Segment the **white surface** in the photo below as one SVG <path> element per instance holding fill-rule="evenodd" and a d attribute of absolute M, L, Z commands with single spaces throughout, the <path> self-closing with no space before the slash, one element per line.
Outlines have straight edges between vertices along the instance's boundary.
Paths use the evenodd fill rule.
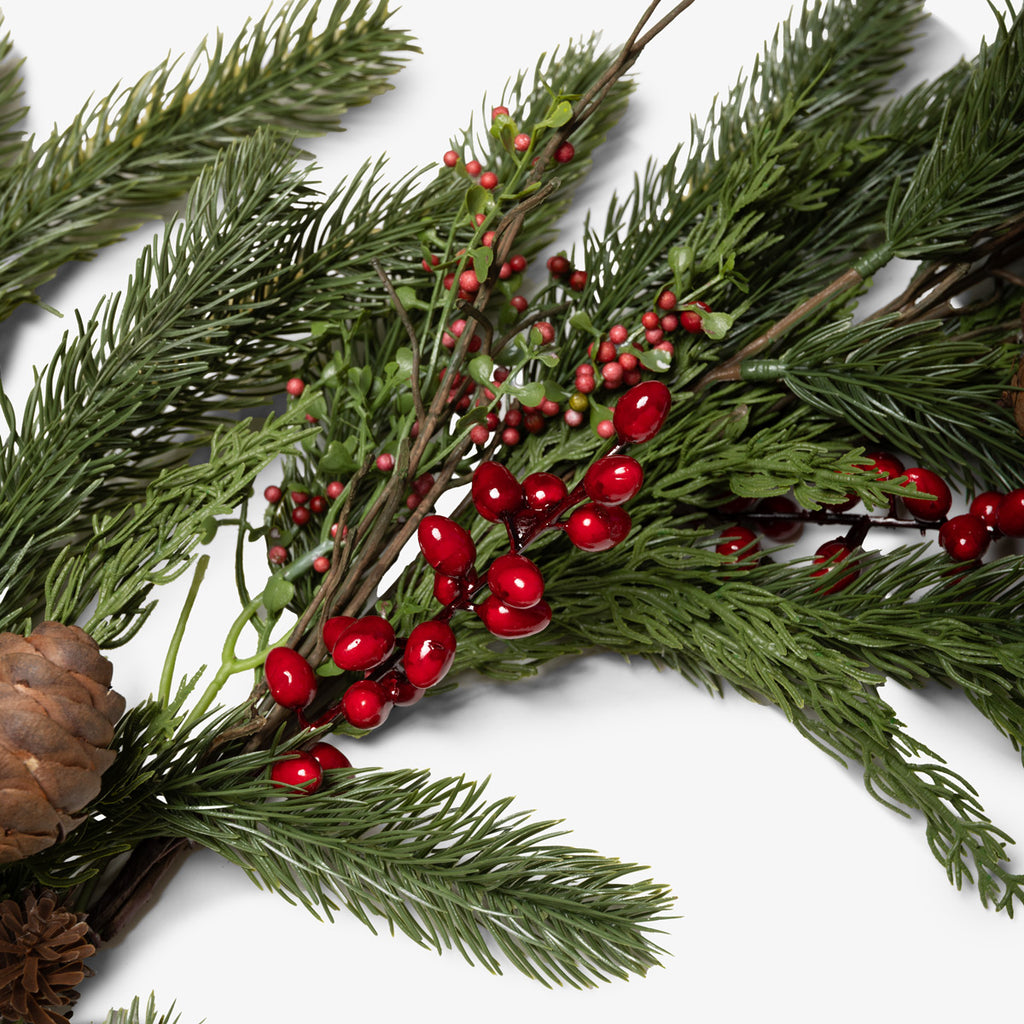
<path fill-rule="evenodd" d="M 375 937 L 348 916 L 326 927 L 272 895 L 256 891 L 238 870 L 207 855 L 194 856 L 123 945 L 97 957 L 98 977 L 86 983 L 75 1021 L 100 1020 L 108 1007 L 155 990 L 163 1007 L 176 1000 L 184 1024 L 313 1020 L 460 1021 L 483 1015 L 491 1024 L 560 1021 L 579 1014 L 594 1024 L 622 1020 L 745 1021 L 770 1017 L 805 1022 L 979 1019 L 1016 1006 L 1013 986 L 1024 947 L 1024 925 L 982 909 L 973 890 L 956 893 L 927 849 L 920 821 L 906 822 L 865 795 L 857 770 L 846 772 L 800 737 L 777 713 L 731 695 L 715 701 L 670 673 L 599 657 L 550 667 L 539 679 L 514 686 L 472 685 L 399 717 L 352 754 L 355 762 L 492 778 L 491 795 L 518 794 L 519 806 L 568 821 L 575 843 L 651 866 L 652 876 L 673 886 L 681 918 L 668 924 L 666 969 L 590 992 L 548 991 L 513 972 L 498 979 L 450 954 L 439 959 L 403 938 Z M 600 28 L 608 45 L 625 38 L 640 4 L 553 4 L 536 0 L 491 7 L 460 0 L 410 0 L 396 20 L 414 31 L 425 51 L 396 81 L 397 89 L 349 117 L 347 134 L 315 143 L 329 183 L 367 157 L 389 150 L 395 174 L 440 157 L 450 135 L 522 66 L 533 66 L 539 49 Z M 109 0 L 78 4 L 7 0 L 3 11 L 26 65 L 34 131 L 65 123 L 91 93 L 103 93 L 117 80 L 132 81 L 167 53 L 190 52 L 199 37 L 220 25 L 230 38 L 247 15 L 262 13 L 263 0 L 183 0 L 165 5 Z M 596 211 L 648 156 L 666 156 L 686 128 L 691 111 L 703 118 L 714 94 L 725 90 L 791 5 L 778 0 L 704 1 L 690 11 L 639 61 L 634 109 L 587 193 Z M 913 734 L 928 743 L 978 786 L 988 812 L 1013 834 L 1024 835 L 1019 757 L 962 699 L 946 693 L 912 694 L 890 687 L 888 694 Z M 983 0 L 929 2 L 935 14 L 917 69 L 934 72 L 974 46 L 993 20 Z M 147 232 L 64 276 L 45 295 L 66 313 L 122 286 Z M 16 401 L 67 325 L 36 310 L 11 320 L 2 366 Z M 180 669 L 214 659 L 233 596 L 224 551 L 192 619 Z M 141 639 L 116 655 L 118 688 L 136 700 L 150 688 L 181 588 Z M 647 698 L 638 718 L 637 689 Z"/>

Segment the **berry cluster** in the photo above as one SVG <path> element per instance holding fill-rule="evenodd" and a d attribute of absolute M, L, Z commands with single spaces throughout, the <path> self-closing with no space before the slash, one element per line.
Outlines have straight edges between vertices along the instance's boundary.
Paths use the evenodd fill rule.
<path fill-rule="evenodd" d="M 887 452 L 870 452 L 859 467 L 874 473 L 878 480 L 893 481 L 913 492 L 891 497 L 887 516 L 852 515 L 848 513 L 859 500 L 855 493 L 814 513 L 803 509 L 785 495 L 760 500 L 734 498 L 718 508 L 719 514 L 736 515 L 751 525 L 731 525 L 721 532 L 715 551 L 734 560 L 737 568 L 752 568 L 760 562 L 761 552 L 758 533 L 778 542 L 796 541 L 807 523 L 849 525 L 848 534 L 826 541 L 816 549 L 811 562 L 818 566 L 810 575 L 827 577 L 820 591 L 828 595 L 843 589 L 857 578 L 858 570 L 849 566 L 837 571 L 872 528 L 936 529 L 938 542 L 953 561 L 964 564 L 975 563 L 985 555 L 991 541 L 1001 536 L 1024 537 L 1024 488 L 1002 494 L 990 491 L 977 495 L 966 513 L 946 518 L 952 506 L 952 492 L 941 476 L 923 467 L 905 467 L 897 457 Z"/>
<path fill-rule="evenodd" d="M 328 511 L 335 500 L 342 495 L 345 486 L 339 481 L 331 481 L 327 485 L 323 494 L 312 495 L 305 491 L 292 490 L 287 492 L 279 485 L 270 485 L 264 489 L 264 498 L 272 508 L 279 507 L 286 511 L 291 522 L 297 528 L 302 528 L 322 518 Z M 267 558 L 271 565 L 279 566 L 287 564 L 292 555 L 284 544 L 272 544 L 267 550 Z M 330 561 L 324 555 L 312 561 L 313 569 L 319 573 L 326 573 L 330 567 Z"/>
<path fill-rule="evenodd" d="M 301 725 L 316 729 L 341 718 L 358 729 L 374 729 L 385 721 L 394 706 L 411 706 L 449 673 L 458 643 L 449 622 L 458 611 L 472 610 L 493 635 L 506 639 L 526 638 L 545 629 L 552 619 L 551 607 L 543 600 L 544 580 L 538 567 L 521 553 L 544 530 L 561 529 L 579 550 L 604 551 L 624 541 L 632 525 L 629 515 L 620 507 L 639 492 L 644 477 L 641 465 L 624 451 L 651 438 L 661 429 L 670 407 L 670 394 L 663 382 L 647 381 L 625 393 L 614 409 L 613 424 L 618 443 L 588 468 L 581 483 L 570 492 L 561 478 L 549 473 L 532 473 L 521 482 L 502 464 L 485 460 L 474 472 L 470 493 L 477 511 L 486 521 L 503 523 L 509 538 L 509 552 L 494 559 L 483 574 L 476 570 L 477 549 L 468 531 L 449 517 L 428 513 L 419 523 L 417 537 L 422 556 L 434 571 L 434 597 L 444 606 L 437 615 L 414 626 L 406 638 L 398 638 L 392 625 L 381 615 L 329 617 L 323 625 L 322 640 L 335 666 L 361 677 L 345 689 L 340 701 L 310 721 L 304 714 L 317 697 L 318 681 L 314 667 L 294 649 L 282 646 L 269 651 L 264 669 L 269 691 L 278 705 L 295 712 Z M 272 769 L 273 782 L 313 793 L 321 784 L 325 752 L 292 750 Z"/>

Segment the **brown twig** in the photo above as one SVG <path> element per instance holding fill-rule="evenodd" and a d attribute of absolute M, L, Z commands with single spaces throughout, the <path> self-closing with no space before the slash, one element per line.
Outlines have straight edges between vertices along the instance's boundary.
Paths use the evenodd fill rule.
<path fill-rule="evenodd" d="M 426 418 L 420 388 L 420 347 L 417 334 L 410 318 L 399 298 L 389 277 L 378 259 L 372 258 L 371 263 L 377 273 L 389 295 L 410 340 L 412 355 L 412 369 L 410 383 L 416 414 L 416 422 L 422 424 Z"/>

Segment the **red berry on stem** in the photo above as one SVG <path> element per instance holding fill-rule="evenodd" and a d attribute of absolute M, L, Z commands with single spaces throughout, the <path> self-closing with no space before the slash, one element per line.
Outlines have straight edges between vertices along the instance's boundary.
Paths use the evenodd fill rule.
<path fill-rule="evenodd" d="M 804 528 L 803 521 L 795 517 L 799 515 L 799 509 L 796 503 L 786 496 L 776 496 L 762 499 L 757 505 L 757 511 L 792 517 L 768 520 L 758 520 L 756 526 L 764 535 L 778 542 L 787 542 L 799 538 Z"/>
<path fill-rule="evenodd" d="M 283 493 L 281 488 L 274 485 L 269 485 L 264 492 L 264 497 L 267 502 L 271 504 L 276 504 L 282 499 Z"/>
<path fill-rule="evenodd" d="M 663 425 L 671 404 L 671 393 L 664 383 L 652 380 L 634 386 L 621 397 L 615 407 L 612 422 L 615 432 L 622 443 L 642 443 L 655 436 Z"/>
<path fill-rule="evenodd" d="M 987 491 L 979 494 L 973 499 L 969 507 L 969 512 L 979 517 L 989 529 L 996 530 L 998 509 L 1003 496 L 999 492 Z"/>
<path fill-rule="evenodd" d="M 494 560 L 488 570 L 487 583 L 493 593 L 508 607 L 523 609 L 532 607 L 540 601 L 544 592 L 544 581 L 539 569 L 531 560 L 522 555 L 510 553 L 500 556 Z"/>
<path fill-rule="evenodd" d="M 310 753 L 303 751 L 291 751 L 275 763 L 271 769 L 270 778 L 273 785 L 280 788 L 298 787 L 304 793 L 311 794 L 317 791 L 322 784 L 323 770 L 319 761 Z"/>
<path fill-rule="evenodd" d="M 555 161 L 559 163 L 567 163 L 572 160 L 575 154 L 575 148 L 570 142 L 566 141 L 561 144 L 555 151 L 554 156 Z"/>
<path fill-rule="evenodd" d="M 610 549 L 625 539 L 631 526 L 631 519 L 623 510 L 616 506 L 607 506 L 589 502 L 572 511 L 566 524 L 566 532 L 571 542 L 581 550 L 592 551 L 601 551 Z"/>
<path fill-rule="evenodd" d="M 337 639 L 332 650 L 332 658 L 337 666 L 346 670 L 365 671 L 385 661 L 393 652 L 395 644 L 395 636 L 393 628 L 384 618 L 374 615 L 358 618 L 347 627 Z"/>
<path fill-rule="evenodd" d="M 288 552 L 286 548 L 280 545 L 274 545 L 269 548 L 267 554 L 268 562 L 273 565 L 284 565 L 288 560 Z"/>
<path fill-rule="evenodd" d="M 311 514 L 308 508 L 304 506 L 298 506 L 291 511 L 291 518 L 295 525 L 300 526 L 306 525 L 311 518 Z"/>
<path fill-rule="evenodd" d="M 321 514 L 327 510 L 327 501 L 322 495 L 316 495 L 310 499 L 309 507 L 312 513 Z"/>
<path fill-rule="evenodd" d="M 328 651 L 332 652 L 335 645 L 345 631 L 355 622 L 355 618 L 350 616 L 335 616 L 325 620 L 322 630 L 322 636 L 324 644 Z"/>
<path fill-rule="evenodd" d="M 393 455 L 389 453 L 383 453 L 376 458 L 375 463 L 379 471 L 388 472 L 394 468 L 395 460 Z"/>
<path fill-rule="evenodd" d="M 303 394 L 305 387 L 304 381 L 300 378 L 294 377 L 287 381 L 285 389 L 287 393 L 293 397 L 298 397 Z"/>
<path fill-rule="evenodd" d="M 933 522 L 941 519 L 949 512 L 952 502 L 952 496 L 949 488 L 938 474 L 920 467 L 911 467 L 904 472 L 908 482 L 902 486 L 914 485 L 919 493 L 935 496 L 930 498 L 903 495 L 902 499 L 905 506 L 912 516 L 920 521 Z"/>
<path fill-rule="evenodd" d="M 443 159 L 444 164 L 449 167 L 453 167 L 456 166 L 459 160 L 459 154 L 453 150 L 449 150 L 444 154 Z"/>
<path fill-rule="evenodd" d="M 987 549 L 990 541 L 990 533 L 984 521 L 978 516 L 971 513 L 965 513 L 951 518 L 940 527 L 938 534 L 938 542 L 956 562 L 969 562 L 981 558 Z"/>
<path fill-rule="evenodd" d="M 480 174 L 482 169 L 481 164 L 476 160 L 471 160 L 465 163 L 465 168 L 467 174 L 474 177 Z"/>
<path fill-rule="evenodd" d="M 323 770 L 332 770 L 351 767 L 351 763 L 347 757 L 331 743 L 324 741 L 320 741 L 313 746 L 309 752 L 318 762 Z"/>
<path fill-rule="evenodd" d="M 523 488 L 512 473 L 502 464 L 492 461 L 486 461 L 479 464 L 474 472 L 471 487 L 471 496 L 478 513 L 488 521 L 496 522 L 504 515 L 515 513 L 524 506 L 525 498 Z"/>
<path fill-rule="evenodd" d="M 503 105 L 492 107 L 492 120 L 496 120 L 500 116 L 509 116 L 509 109 Z"/>
<path fill-rule="evenodd" d="M 496 174 L 490 170 L 481 174 L 479 181 L 480 186 L 488 190 L 494 189 L 498 184 L 498 178 Z"/>
<path fill-rule="evenodd" d="M 715 549 L 716 553 L 735 560 L 738 567 L 743 568 L 752 568 L 759 562 L 760 547 L 756 535 L 746 527 L 736 525 L 723 530 Z"/>
<path fill-rule="evenodd" d="M 1000 499 L 996 517 L 996 528 L 1006 536 L 1016 538 L 1024 537 L 1024 489 L 1015 489 L 1010 491 Z"/>
<path fill-rule="evenodd" d="M 584 291 L 587 281 L 587 275 L 585 271 L 579 270 L 575 270 L 568 276 L 568 284 L 570 288 L 575 291 Z"/>
<path fill-rule="evenodd" d="M 449 576 L 465 576 L 473 566 L 476 555 L 475 546 L 468 532 L 451 518 L 434 514 L 426 516 L 419 524 L 417 535 L 421 552 L 428 563 L 435 569 Z"/>
<path fill-rule="evenodd" d="M 561 255 L 556 255 L 549 258 L 546 263 L 547 268 L 552 275 L 556 277 L 562 277 L 568 274 L 572 268 L 567 258 Z"/>
<path fill-rule="evenodd" d="M 529 134 L 521 133 L 516 135 L 513 141 L 513 147 L 518 152 L 524 152 L 530 148 L 531 138 Z"/>
<path fill-rule="evenodd" d="M 603 505 L 619 505 L 633 498 L 639 491 L 643 483 L 644 476 L 642 467 L 638 461 L 626 455 L 611 455 L 597 460 L 588 469 L 583 482 L 586 493 L 592 500 Z"/>
<path fill-rule="evenodd" d="M 447 623 L 436 620 L 429 620 L 414 627 L 409 636 L 403 654 L 403 667 L 408 680 L 413 686 L 424 689 L 434 685 L 445 677 L 450 668 L 456 652 L 456 640 L 454 632 Z"/>
<path fill-rule="evenodd" d="M 538 472 L 528 475 L 523 481 L 522 488 L 527 506 L 536 511 L 546 511 L 568 498 L 568 489 L 563 480 L 554 474 L 545 472 Z"/>
<path fill-rule="evenodd" d="M 694 334 L 700 333 L 702 329 L 702 321 L 699 314 L 691 310 L 687 310 L 679 313 L 679 325 L 688 332 Z"/>
<path fill-rule="evenodd" d="M 348 688 L 342 698 L 342 707 L 346 718 L 350 724 L 357 728 L 364 729 L 376 728 L 386 720 L 393 705 L 380 684 L 371 679 L 363 679 Z"/>
<path fill-rule="evenodd" d="M 612 420 L 602 420 L 597 425 L 595 429 L 598 436 L 604 439 L 608 439 L 615 435 L 616 431 Z"/>
<path fill-rule="evenodd" d="M 289 493 L 293 502 L 297 505 L 304 505 L 308 503 L 310 499 L 308 492 L 294 491 Z"/>
<path fill-rule="evenodd" d="M 665 311 L 673 310 L 676 306 L 677 302 L 677 296 L 671 291 L 666 289 L 659 296 L 656 303 L 659 308 Z"/>
<path fill-rule="evenodd" d="M 380 678 L 379 683 L 385 694 L 386 698 L 396 706 L 405 707 L 416 704 L 423 696 L 426 690 L 413 686 L 401 672 L 392 670 Z"/>
<path fill-rule="evenodd" d="M 287 647 L 276 647 L 268 653 L 264 666 L 264 672 L 270 692 L 276 702 L 283 707 L 294 710 L 306 707 L 316 697 L 317 683 L 315 674 L 309 663 L 296 651 Z"/>
<path fill-rule="evenodd" d="M 312 567 L 315 572 L 322 574 L 327 572 L 330 568 L 330 559 L 326 556 L 319 556 L 312 562 Z"/>
<path fill-rule="evenodd" d="M 813 564 L 821 564 L 822 568 L 812 571 L 811 575 L 815 577 L 825 576 L 831 585 L 817 588 L 820 593 L 831 594 L 844 589 L 857 579 L 859 572 L 856 568 L 846 571 L 839 572 L 837 567 L 851 555 L 851 549 L 843 539 L 837 538 L 820 545 L 812 559 Z"/>
<path fill-rule="evenodd" d="M 550 606 L 542 600 L 529 609 L 517 609 L 504 604 L 495 594 L 490 594 L 484 601 L 474 606 L 474 610 L 489 631 L 496 636 L 509 639 L 521 638 L 537 634 L 549 625 L 552 615 Z"/>
<path fill-rule="evenodd" d="M 902 476 L 904 472 L 904 467 L 901 461 L 892 454 L 884 452 L 868 452 L 865 456 L 865 461 L 857 465 L 868 471 L 874 471 L 878 480 L 891 480 Z"/>

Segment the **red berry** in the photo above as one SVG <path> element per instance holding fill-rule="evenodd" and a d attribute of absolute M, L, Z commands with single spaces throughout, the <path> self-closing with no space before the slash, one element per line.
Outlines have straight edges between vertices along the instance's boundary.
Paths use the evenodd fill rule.
<path fill-rule="evenodd" d="M 509 109 L 503 105 L 492 107 L 492 120 L 496 120 L 500 116 L 509 116 Z"/>
<path fill-rule="evenodd" d="M 513 447 L 521 442 L 521 437 L 520 432 L 514 428 L 507 428 L 502 431 L 501 436 L 502 443 L 509 447 Z"/>
<path fill-rule="evenodd" d="M 969 508 L 969 512 L 979 517 L 985 523 L 988 528 L 993 530 L 997 529 L 997 519 L 998 509 L 1003 496 L 999 492 L 987 491 L 977 495 L 972 501 Z"/>
<path fill-rule="evenodd" d="M 857 465 L 868 471 L 874 471 L 878 480 L 893 480 L 903 475 L 904 467 L 901 461 L 893 455 L 885 452 L 870 452 L 865 454 L 865 461 Z"/>
<path fill-rule="evenodd" d="M 311 794 L 317 791 L 322 784 L 323 770 L 319 761 L 310 753 L 303 751 L 291 751 L 275 763 L 271 769 L 270 778 L 273 785 L 280 788 L 298 787 L 304 793 Z"/>
<path fill-rule="evenodd" d="M 327 501 L 323 496 L 317 495 L 311 498 L 309 507 L 312 513 L 321 514 L 327 510 Z"/>
<path fill-rule="evenodd" d="M 607 506 L 589 502 L 575 509 L 570 515 L 566 525 L 566 532 L 571 542 L 581 550 L 592 551 L 601 551 L 610 549 L 625 539 L 631 526 L 631 520 L 627 513 L 615 506 Z"/>
<path fill-rule="evenodd" d="M 621 443 L 641 443 L 655 436 L 663 425 L 671 404 L 671 393 L 664 383 L 652 380 L 638 384 L 625 393 L 615 406 L 612 423 Z"/>
<path fill-rule="evenodd" d="M 938 534 L 938 542 L 956 562 L 969 562 L 981 558 L 987 549 L 990 541 L 990 533 L 984 521 L 977 515 L 966 513 L 951 518 L 940 527 Z"/>
<path fill-rule="evenodd" d="M 486 520 L 496 522 L 504 515 L 513 514 L 522 508 L 525 500 L 523 488 L 512 473 L 502 464 L 491 461 L 486 461 L 479 464 L 474 472 L 471 487 L 471 496 L 478 513 Z"/>
<path fill-rule="evenodd" d="M 298 397 L 302 395 L 306 386 L 302 379 L 296 377 L 288 380 L 285 389 L 288 394 L 294 397 Z"/>
<path fill-rule="evenodd" d="M 572 269 L 568 259 L 561 255 L 556 255 L 549 258 L 546 264 L 547 268 L 552 275 L 556 277 L 562 277 L 567 275 Z"/>
<path fill-rule="evenodd" d="M 310 499 L 309 493 L 298 491 L 294 491 L 290 493 L 291 500 L 297 505 L 304 505 L 308 503 Z"/>
<path fill-rule="evenodd" d="M 786 542 L 796 540 L 803 533 L 804 523 L 799 518 L 795 518 L 799 513 L 799 509 L 795 502 L 784 496 L 775 496 L 761 500 L 757 505 L 757 511 L 793 517 L 768 520 L 758 520 L 756 526 L 764 535 L 778 542 Z"/>
<path fill-rule="evenodd" d="M 636 369 L 639 365 L 639 361 L 636 355 L 631 352 L 624 352 L 618 356 L 618 362 L 624 371 L 631 371 Z"/>
<path fill-rule="evenodd" d="M 444 606 L 452 605 L 464 599 L 467 579 L 454 577 L 435 571 L 433 589 L 433 596 Z"/>
<path fill-rule="evenodd" d="M 283 493 L 281 488 L 274 485 L 269 485 L 264 492 L 264 497 L 267 502 L 271 504 L 276 504 L 282 499 Z"/>
<path fill-rule="evenodd" d="M 673 314 L 667 314 L 661 317 L 660 322 L 660 328 L 665 333 L 674 333 L 679 327 L 679 318 Z"/>
<path fill-rule="evenodd" d="M 577 392 L 584 396 L 593 392 L 596 388 L 596 383 L 593 373 L 587 375 L 581 374 L 577 376 L 574 382 Z M 570 399 L 570 407 L 580 412 L 584 409 L 578 409 L 572 403 L 572 396 Z"/>
<path fill-rule="evenodd" d="M 647 330 L 653 330 L 659 328 L 660 322 L 658 314 L 652 311 L 649 311 L 644 313 L 641 319 L 642 326 Z"/>
<path fill-rule="evenodd" d="M 284 565 L 288 560 L 288 552 L 285 547 L 278 545 L 274 545 L 269 548 L 267 554 L 268 562 L 273 565 Z"/>
<path fill-rule="evenodd" d="M 521 254 L 516 254 L 511 256 L 508 262 L 513 272 L 518 273 L 522 273 L 526 268 L 528 264 L 526 257 Z"/>
<path fill-rule="evenodd" d="M 545 472 L 539 472 L 528 475 L 523 481 L 522 488 L 527 506 L 536 511 L 547 511 L 566 499 L 568 495 L 568 489 L 563 480 L 554 474 Z"/>
<path fill-rule="evenodd" d="M 811 575 L 815 577 L 824 576 L 834 580 L 829 587 L 818 588 L 820 593 L 829 594 L 836 593 L 853 583 L 859 574 L 859 570 L 855 569 L 838 573 L 837 571 L 839 564 L 848 558 L 851 553 L 851 549 L 840 537 L 820 545 L 812 559 L 813 564 L 825 563 L 819 569 L 812 571 Z"/>
<path fill-rule="evenodd" d="M 396 706 L 404 707 L 414 705 L 423 697 L 425 690 L 414 686 L 399 671 L 389 671 L 378 681 L 387 699 Z"/>
<path fill-rule="evenodd" d="M 434 485 L 435 481 L 434 475 L 428 472 L 420 475 L 413 482 L 412 488 L 414 493 L 421 497 L 426 496 Z"/>
<path fill-rule="evenodd" d="M 594 501 L 604 505 L 619 505 L 631 499 L 639 492 L 644 478 L 643 469 L 638 461 L 626 455 L 611 455 L 598 460 L 590 466 L 584 478 L 584 488 L 588 496 Z"/>
<path fill-rule="evenodd" d="M 322 629 L 322 636 L 324 644 L 329 652 L 333 652 L 334 647 L 341 636 L 356 619 L 350 616 L 334 616 L 326 620 Z"/>
<path fill-rule="evenodd" d="M 480 282 L 474 270 L 469 269 L 462 272 L 459 277 L 459 287 L 467 292 L 474 293 L 480 289 Z"/>
<path fill-rule="evenodd" d="M 518 312 L 523 313 L 528 307 L 528 301 L 523 295 L 515 295 L 509 300 L 512 307 Z"/>
<path fill-rule="evenodd" d="M 999 531 L 1006 536 L 1015 538 L 1024 537 L 1024 489 L 1015 489 L 1010 491 L 1000 499 L 996 517 L 996 526 Z"/>
<path fill-rule="evenodd" d="M 715 549 L 718 554 L 735 560 L 738 567 L 745 568 L 753 568 L 759 560 L 760 547 L 756 535 L 746 527 L 736 525 L 723 530 Z"/>
<path fill-rule="evenodd" d="M 295 525 L 300 526 L 306 525 L 311 518 L 311 514 L 308 508 L 304 506 L 298 506 L 291 511 L 291 518 Z"/>
<path fill-rule="evenodd" d="M 952 502 L 952 497 L 949 487 L 935 472 L 918 467 L 911 467 L 904 472 L 908 482 L 902 486 L 915 485 L 918 492 L 935 496 L 930 498 L 903 496 L 903 503 L 912 516 L 920 521 L 931 522 L 942 519 L 949 512 Z"/>
<path fill-rule="evenodd" d="M 464 576 L 472 569 L 476 554 L 475 546 L 468 532 L 456 522 L 448 517 L 433 514 L 425 517 L 419 524 L 417 535 L 420 548 L 425 559 L 433 568 L 447 575 L 459 577 Z"/>
<path fill-rule="evenodd" d="M 614 345 L 620 345 L 626 342 L 629 336 L 626 328 L 622 324 L 617 324 L 610 328 L 608 334 L 608 338 Z"/>
<path fill-rule="evenodd" d="M 542 344 L 551 344 L 555 339 L 555 331 L 552 325 L 547 322 L 541 321 L 532 326 L 539 332 Z"/>
<path fill-rule="evenodd" d="M 602 420 L 597 425 L 595 429 L 598 436 L 604 439 L 609 439 L 616 433 L 614 424 L 612 420 Z"/>
<path fill-rule="evenodd" d="M 688 310 L 679 313 L 679 325 L 688 332 L 694 334 L 700 333 L 702 329 L 702 321 L 700 315 L 694 311 Z"/>
<path fill-rule="evenodd" d="M 520 609 L 512 608 L 505 604 L 495 595 L 491 594 L 482 602 L 474 606 L 474 610 L 489 631 L 496 636 L 509 639 L 522 638 L 537 634 L 549 625 L 552 615 L 550 606 L 542 600 L 529 609 Z"/>
<path fill-rule="evenodd" d="M 389 472 L 394 468 L 395 460 L 393 455 L 389 453 L 380 454 L 376 459 L 376 465 L 379 470 L 385 472 Z"/>
<path fill-rule="evenodd" d="M 569 275 L 568 284 L 571 289 L 579 292 L 585 289 L 587 281 L 587 275 L 585 271 L 579 270 L 575 270 Z"/>
<path fill-rule="evenodd" d="M 498 184 L 498 177 L 494 172 L 488 171 L 480 175 L 479 184 L 484 188 L 488 190 L 494 189 Z"/>
<path fill-rule="evenodd" d="M 466 161 L 465 168 L 467 174 L 474 177 L 480 174 L 482 169 L 481 164 L 475 160 Z"/>
<path fill-rule="evenodd" d="M 529 149 L 531 142 L 531 138 L 529 134 L 521 133 L 516 135 L 513 141 L 513 147 L 518 152 L 524 152 Z"/>
<path fill-rule="evenodd" d="M 660 344 L 663 340 L 664 336 L 664 331 L 659 328 L 657 329 L 649 329 L 645 330 L 645 341 L 653 347 Z"/>
<path fill-rule="evenodd" d="M 539 410 L 544 417 L 551 417 L 556 415 L 561 411 L 559 403 L 549 398 L 544 398 L 539 406 Z"/>
<path fill-rule="evenodd" d="M 605 384 L 613 387 L 621 384 L 623 376 L 624 370 L 621 364 L 616 361 L 610 361 L 603 364 L 601 368 L 601 375 Z"/>
<path fill-rule="evenodd" d="M 318 762 L 323 770 L 332 770 L 351 767 L 351 763 L 347 757 L 331 743 L 322 740 L 314 745 L 309 752 Z"/>
<path fill-rule="evenodd" d="M 337 666 L 346 670 L 364 671 L 380 664 L 390 656 L 395 646 L 395 636 L 393 628 L 384 618 L 374 615 L 368 615 L 357 619 L 347 627 L 337 640 L 332 650 L 332 658 Z"/>
<path fill-rule="evenodd" d="M 453 150 L 449 150 L 444 154 L 443 159 L 444 164 L 449 167 L 453 167 L 456 166 L 459 160 L 459 154 Z"/>
<path fill-rule="evenodd" d="M 342 707 L 346 718 L 350 724 L 359 729 L 370 729 L 375 728 L 384 722 L 388 716 L 393 705 L 379 683 L 371 679 L 363 679 L 348 688 L 342 698 Z"/>
<path fill-rule="evenodd" d="M 330 559 L 326 556 L 319 556 L 312 562 L 312 567 L 315 572 L 322 574 L 330 570 Z"/>
<path fill-rule="evenodd" d="M 656 304 L 659 308 L 665 311 L 673 310 L 676 306 L 677 302 L 677 297 L 671 290 L 664 290 L 658 297 Z"/>
<path fill-rule="evenodd" d="M 603 340 L 598 346 L 596 357 L 597 363 L 607 364 L 617 359 L 617 353 L 615 345 L 609 340 Z"/>
<path fill-rule="evenodd" d="M 520 609 L 531 608 L 542 599 L 544 591 L 544 581 L 539 569 L 531 560 L 522 555 L 512 553 L 497 557 L 488 569 L 487 582 L 492 592 L 507 606 Z"/>
<path fill-rule="evenodd" d="M 403 654 L 403 667 L 408 680 L 412 685 L 422 689 L 432 686 L 444 678 L 450 668 L 456 652 L 456 641 L 455 634 L 447 623 L 436 620 L 429 620 L 414 627 L 407 641 Z"/>
<path fill-rule="evenodd" d="M 482 424 L 475 424 L 470 430 L 469 435 L 470 441 L 475 445 L 479 447 L 485 446 L 488 442 L 489 438 L 489 432 L 486 426 Z"/>
<path fill-rule="evenodd" d="M 309 663 L 293 649 L 286 647 L 276 647 L 268 653 L 264 666 L 264 672 L 270 692 L 276 702 L 283 707 L 294 710 L 306 707 L 316 697 L 317 683 L 315 674 Z"/>
<path fill-rule="evenodd" d="M 555 151 L 554 156 L 555 161 L 559 163 L 567 163 L 571 161 L 575 154 L 575 148 L 570 142 L 566 141 L 561 144 Z"/>

